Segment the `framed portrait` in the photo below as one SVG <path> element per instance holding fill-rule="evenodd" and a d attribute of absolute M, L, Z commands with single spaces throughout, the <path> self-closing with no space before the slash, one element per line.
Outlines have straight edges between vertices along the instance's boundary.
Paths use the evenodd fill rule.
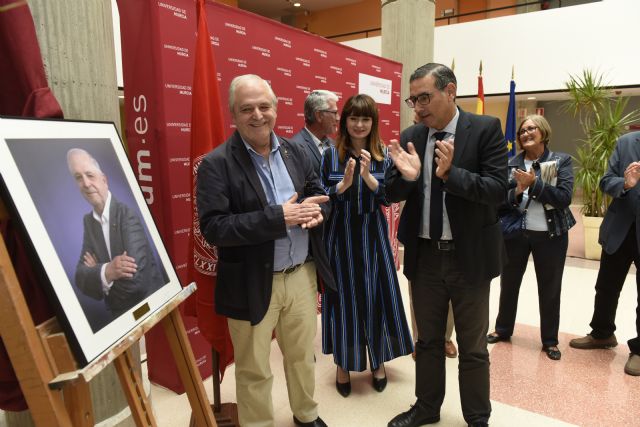
<path fill-rule="evenodd" d="M 13 217 L 19 220 L 34 254 L 34 268 L 41 272 L 43 284 L 80 365 L 84 366 L 98 357 L 150 315 L 162 307 L 182 289 L 113 123 L 0 118 L 0 186 L 1 196 Z"/>

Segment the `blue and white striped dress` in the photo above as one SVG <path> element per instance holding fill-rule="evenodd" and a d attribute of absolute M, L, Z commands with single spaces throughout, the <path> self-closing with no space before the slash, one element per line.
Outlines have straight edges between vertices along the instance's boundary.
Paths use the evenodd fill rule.
<path fill-rule="evenodd" d="M 324 227 L 324 241 L 335 278 L 338 292 L 324 291 L 322 303 L 323 354 L 333 353 L 335 363 L 344 369 L 351 371 L 362 371 L 366 369 L 368 356 L 370 369 L 375 370 L 381 363 L 413 352 L 413 342 L 407 323 L 388 235 L 388 225 L 379 205 L 388 205 L 385 195 L 384 177 L 386 168 L 391 167 L 391 160 L 386 156 L 384 161 L 371 160 L 370 171 L 380 184 L 374 194 L 366 185 L 359 174 L 360 164 L 357 158 L 352 186 L 339 196 L 336 192 L 336 185 L 342 180 L 347 160 L 340 162 L 337 149 L 332 147 L 324 152 L 322 167 L 322 182 L 333 203 L 331 214 Z"/>

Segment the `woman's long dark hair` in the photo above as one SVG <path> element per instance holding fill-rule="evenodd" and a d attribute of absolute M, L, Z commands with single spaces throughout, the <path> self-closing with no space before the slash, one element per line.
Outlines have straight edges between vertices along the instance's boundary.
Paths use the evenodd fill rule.
<path fill-rule="evenodd" d="M 350 136 L 347 130 L 347 120 L 349 116 L 364 117 L 372 117 L 372 123 L 371 131 L 367 137 L 366 150 L 371 153 L 371 158 L 381 162 L 384 158 L 384 145 L 380 138 L 378 129 L 379 115 L 376 103 L 369 95 L 363 94 L 359 94 L 351 97 L 347 100 L 343 108 L 340 119 L 340 124 L 336 141 L 336 146 L 339 156 L 341 162 L 345 160 L 348 151 L 352 148 L 352 144 Z"/>

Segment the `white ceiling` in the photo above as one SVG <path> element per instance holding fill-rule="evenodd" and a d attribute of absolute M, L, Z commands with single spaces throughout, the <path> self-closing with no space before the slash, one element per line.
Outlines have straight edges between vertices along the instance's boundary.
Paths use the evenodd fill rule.
<path fill-rule="evenodd" d="M 288 15 L 306 11 L 314 12 L 339 6 L 351 4 L 360 2 L 362 0 L 238 0 L 238 7 L 245 10 L 267 17 L 275 19 Z M 294 7 L 293 5 L 296 1 L 302 4 L 300 7 Z"/>

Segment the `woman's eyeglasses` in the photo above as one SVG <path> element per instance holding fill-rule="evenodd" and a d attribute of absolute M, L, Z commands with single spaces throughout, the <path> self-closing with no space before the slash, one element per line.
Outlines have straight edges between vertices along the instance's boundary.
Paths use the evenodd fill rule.
<path fill-rule="evenodd" d="M 539 128 L 536 126 L 528 126 L 530 127 L 522 128 L 520 129 L 519 134 L 521 136 L 527 133 L 532 133 Z"/>

